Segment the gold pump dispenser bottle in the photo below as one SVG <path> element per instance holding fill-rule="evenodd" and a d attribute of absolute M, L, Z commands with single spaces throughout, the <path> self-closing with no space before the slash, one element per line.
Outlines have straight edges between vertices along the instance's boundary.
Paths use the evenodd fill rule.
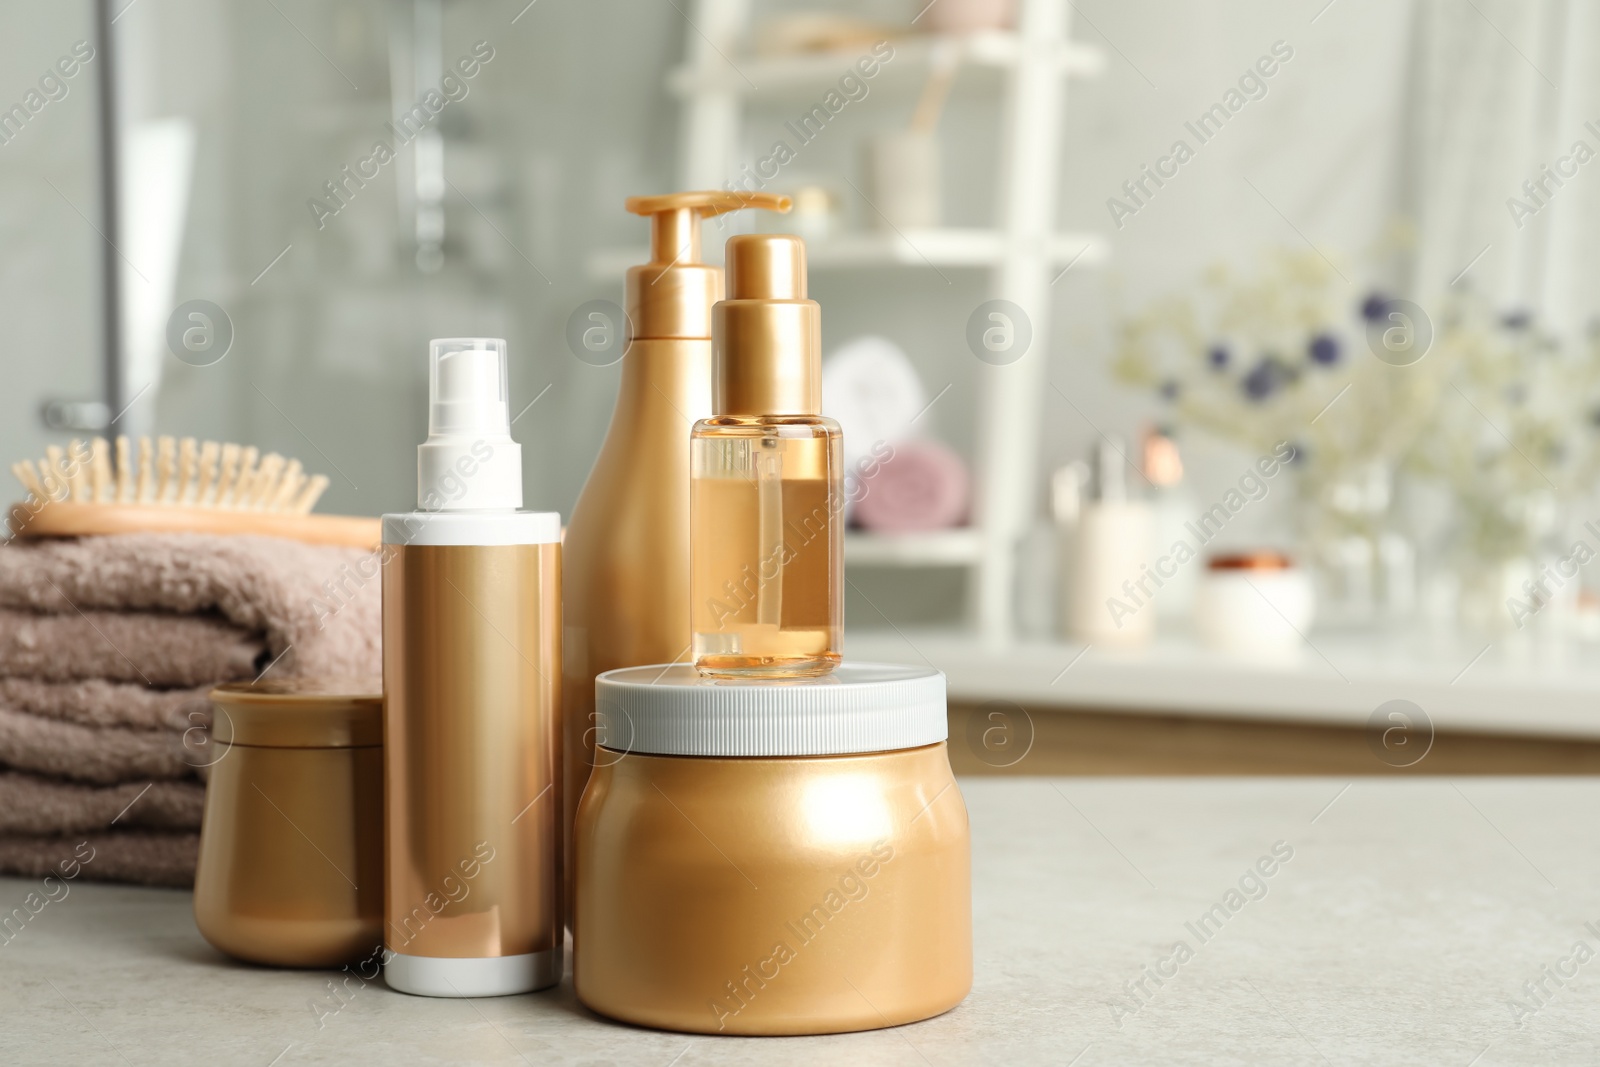
<path fill-rule="evenodd" d="M 701 221 L 742 207 L 788 212 L 788 196 L 732 191 L 706 191 L 628 198 L 625 208 L 651 220 L 651 261 L 627 270 L 626 309 L 633 337 L 624 357 L 617 403 L 601 451 L 576 504 L 563 545 L 564 631 L 564 826 L 569 830 L 593 766 L 596 740 L 595 676 L 611 669 L 684 660 L 689 652 L 689 435 L 694 423 L 712 411 L 712 307 L 723 295 L 723 269 L 701 261 Z M 572 865 L 569 848 L 567 886 L 570 898 Z"/>
<path fill-rule="evenodd" d="M 716 304 L 713 315 L 713 417 L 696 423 L 692 436 L 691 569 L 692 654 L 698 670 L 706 676 L 796 678 L 827 674 L 840 662 L 842 641 L 842 435 L 837 423 L 821 415 L 820 307 L 807 298 L 805 248 L 800 237 L 753 233 L 732 237 L 727 243 L 729 298 Z"/>

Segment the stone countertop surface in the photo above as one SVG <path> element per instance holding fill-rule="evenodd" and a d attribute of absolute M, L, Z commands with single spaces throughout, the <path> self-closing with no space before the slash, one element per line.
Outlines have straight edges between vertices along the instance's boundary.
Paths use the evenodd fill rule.
<path fill-rule="evenodd" d="M 973 829 L 975 984 L 966 1001 L 943 1017 L 891 1030 L 829 1037 L 764 1039 L 697 1037 L 616 1025 L 581 1008 L 569 984 L 533 996 L 457 1001 L 404 997 L 371 982 L 319 1023 L 311 1003 L 327 995 L 328 972 L 276 970 L 233 963 L 210 948 L 195 931 L 188 892 L 75 883 L 0 946 L 0 1063 L 21 1064 L 449 1064 L 882 1064 L 937 1067 L 948 1064 L 1420 1064 L 1449 1067 L 1600 1063 L 1600 790 L 1595 779 L 1407 779 L 1396 777 L 1353 779 L 963 779 Z M 0 912 L 20 906 L 37 881 L 0 878 Z"/>

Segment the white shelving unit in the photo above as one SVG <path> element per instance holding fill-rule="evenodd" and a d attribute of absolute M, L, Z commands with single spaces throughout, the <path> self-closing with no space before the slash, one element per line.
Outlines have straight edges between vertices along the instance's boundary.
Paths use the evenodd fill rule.
<path fill-rule="evenodd" d="M 1003 264 L 1009 255 L 1004 233 L 995 230 L 968 228 L 941 228 L 882 234 L 874 232 L 845 234 L 815 244 L 808 262 L 819 269 L 838 269 L 856 267 L 906 266 L 969 267 L 993 268 Z M 1107 254 L 1107 244 L 1096 236 L 1064 234 L 1052 239 L 1044 250 L 1048 259 L 1059 266 L 1074 262 L 1089 264 L 1102 262 Z"/>
<path fill-rule="evenodd" d="M 889 233 L 861 232 L 818 242 L 809 250 L 812 270 L 932 269 L 967 268 L 987 271 L 988 298 L 1009 300 L 1026 310 L 1034 336 L 1029 351 L 1009 366 L 979 366 L 973 526 L 900 538 L 857 534 L 847 537 L 846 561 L 859 566 L 960 567 L 969 570 L 968 620 L 987 645 L 1005 641 L 1012 631 L 1016 549 L 1034 514 L 1039 427 L 1050 335 L 1051 283 L 1066 265 L 1097 265 L 1108 255 L 1106 241 L 1088 234 L 1059 234 L 1054 227 L 1060 174 L 1060 131 L 1068 79 L 1096 75 L 1105 65 L 1101 52 L 1068 39 L 1068 0 L 1021 0 L 1016 32 L 981 32 L 946 41 L 929 36 L 897 39 L 894 62 L 881 68 L 880 78 L 916 83 L 926 78 L 937 49 L 956 49 L 963 73 L 955 89 L 980 81 L 998 88 L 998 119 L 1001 133 L 993 228 L 946 228 Z M 751 16 L 751 0 L 696 0 L 690 8 L 687 61 L 669 74 L 668 87 L 683 99 L 679 187 L 719 189 L 738 168 L 742 122 L 756 92 L 764 107 L 826 90 L 855 59 L 855 53 L 811 54 L 766 58 L 742 54 Z M 590 269 L 607 275 L 638 259 L 638 250 L 596 256 Z"/>
<path fill-rule="evenodd" d="M 942 269 L 993 268 L 1005 261 L 1007 250 L 1003 233 L 989 228 L 948 228 L 903 230 L 899 233 L 857 232 L 840 234 L 808 245 L 808 265 L 814 269 L 833 270 L 905 267 L 936 267 Z M 1051 239 L 1045 253 L 1058 268 L 1073 262 L 1078 267 L 1104 263 L 1108 249 L 1104 239 L 1094 235 L 1060 234 Z M 610 280 L 623 278 L 628 267 L 645 260 L 649 253 L 645 245 L 602 250 L 591 254 L 585 266 L 592 277 Z"/>
<path fill-rule="evenodd" d="M 972 566 L 980 559 L 983 548 L 981 533 L 976 527 L 962 527 L 924 533 L 887 536 L 853 532 L 846 536 L 845 552 L 847 561 L 863 565 L 889 566 Z"/>
<path fill-rule="evenodd" d="M 762 93 L 786 91 L 805 94 L 838 78 L 844 56 L 824 52 L 781 57 L 740 59 L 737 71 L 724 62 L 708 65 L 697 62 L 698 56 L 670 73 L 668 88 L 684 97 L 703 92 L 747 92 L 753 82 Z M 954 41 L 960 63 L 986 77 L 996 77 L 1015 67 L 1022 58 L 1024 38 L 1013 32 L 985 31 L 965 35 Z M 894 63 L 883 68 L 880 75 L 891 79 L 917 80 L 925 76 L 940 39 L 930 36 L 896 40 Z M 1105 63 L 1101 51 L 1062 39 L 1049 59 L 1068 75 L 1091 76 L 1101 72 Z M 742 26 L 748 10 L 732 13 Z M 723 49 L 730 56 L 736 52 Z"/>

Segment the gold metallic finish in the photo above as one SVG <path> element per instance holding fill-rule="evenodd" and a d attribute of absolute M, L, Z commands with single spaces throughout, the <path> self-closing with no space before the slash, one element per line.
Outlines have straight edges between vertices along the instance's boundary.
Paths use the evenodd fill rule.
<path fill-rule="evenodd" d="M 718 416 L 821 415 L 820 306 L 807 298 L 804 242 L 796 236 L 772 234 L 749 234 L 732 237 L 727 241 L 728 297 L 713 308 L 714 363 L 713 408 Z"/>
<path fill-rule="evenodd" d="M 369 679 L 251 686 L 230 685 L 215 690 L 214 762 L 208 783 L 194 893 L 195 921 L 206 941 L 227 954 L 253 962 L 292 967 L 331 967 L 371 957 L 383 943 L 383 767 L 379 681 Z"/>
<path fill-rule="evenodd" d="M 628 271 L 627 298 L 634 339 L 624 357 L 618 398 L 603 446 L 574 509 L 563 544 L 564 637 L 563 702 L 565 716 L 563 826 L 569 831 L 594 760 L 594 678 L 608 669 L 684 660 L 690 648 L 689 553 L 690 433 L 696 421 L 711 414 L 711 308 L 723 292 L 721 268 L 699 263 L 701 219 L 744 207 L 788 211 L 788 197 L 715 190 L 628 199 L 626 210 L 652 218 L 652 261 Z M 568 832 L 567 887 L 570 901 L 571 861 Z"/>
<path fill-rule="evenodd" d="M 710 413 L 710 340 L 635 341 L 626 356 L 617 403 L 603 447 L 573 513 L 563 545 L 564 628 L 565 788 L 564 808 L 569 826 L 591 768 L 594 742 L 594 678 L 608 669 L 682 660 L 689 650 L 689 495 L 690 433 L 694 420 Z"/>
<path fill-rule="evenodd" d="M 596 1012 L 634 1024 L 690 1032 L 754 1035 L 819 1034 L 893 1026 L 935 1016 L 958 1004 L 970 989 L 972 973 L 969 827 L 943 742 L 920 748 L 868 755 L 771 759 L 663 757 L 605 751 L 583 797 L 576 828 L 577 890 L 574 929 L 574 978 L 578 1000 Z"/>
<path fill-rule="evenodd" d="M 258 746 L 311 748 L 382 745 L 382 679 L 377 677 L 365 678 L 322 677 L 228 683 L 212 689 L 210 699 L 221 711 L 215 717 L 211 735 L 215 742 Z"/>
<path fill-rule="evenodd" d="M 635 339 L 708 339 L 711 335 L 710 308 L 723 294 L 722 270 L 701 262 L 701 220 L 745 207 L 787 212 L 792 204 L 788 196 L 727 190 L 628 198 L 624 205 L 629 212 L 651 218 L 651 262 L 628 269 L 626 287 L 626 309 Z"/>
<path fill-rule="evenodd" d="M 731 237 L 727 246 L 728 289 L 734 300 L 805 300 L 807 296 L 807 279 L 804 244 L 799 237 L 781 234 L 749 234 Z"/>
<path fill-rule="evenodd" d="M 697 669 L 713 677 L 805 677 L 826 674 L 842 660 L 843 505 L 842 436 L 837 423 L 821 416 L 820 307 L 807 298 L 804 241 L 791 235 L 755 234 L 730 237 L 726 248 L 731 297 L 714 305 L 713 417 L 696 423 L 692 438 L 691 575 L 692 656 Z"/>
<path fill-rule="evenodd" d="M 559 545 L 396 545 L 383 567 L 387 832 L 386 943 L 391 950 L 411 956 L 460 959 L 509 956 L 559 949 L 561 942 L 559 887 L 560 817 L 558 666 L 560 662 Z"/>

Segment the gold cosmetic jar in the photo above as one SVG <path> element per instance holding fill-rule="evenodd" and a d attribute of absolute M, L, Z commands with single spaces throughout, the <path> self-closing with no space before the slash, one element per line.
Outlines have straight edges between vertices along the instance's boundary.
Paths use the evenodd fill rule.
<path fill-rule="evenodd" d="M 654 666 L 611 671 L 598 677 L 596 764 L 579 806 L 575 834 L 574 982 L 579 1001 L 600 1014 L 631 1023 L 676 1031 L 749 1035 L 821 1034 L 892 1026 L 936 1016 L 961 1002 L 971 986 L 970 848 L 967 813 L 947 760 L 945 677 L 933 670 L 846 663 L 825 677 L 788 681 L 703 679 L 691 666 Z"/>
<path fill-rule="evenodd" d="M 335 967 L 366 958 L 381 949 L 383 905 L 383 772 L 381 679 L 333 678 L 226 684 L 213 690 L 212 761 L 206 795 L 194 895 L 195 921 L 206 940 L 226 954 L 252 962 L 295 967 Z"/>

